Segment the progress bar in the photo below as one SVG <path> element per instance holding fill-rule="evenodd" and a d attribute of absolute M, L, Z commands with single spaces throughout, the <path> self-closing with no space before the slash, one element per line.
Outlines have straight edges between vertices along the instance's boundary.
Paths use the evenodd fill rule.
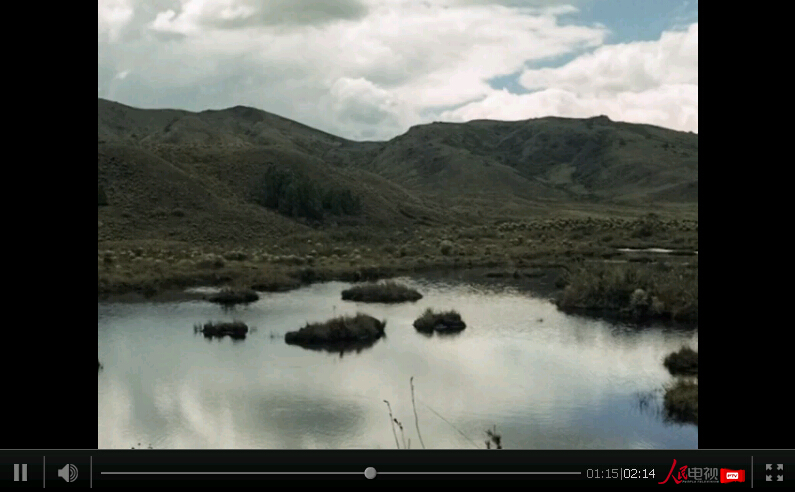
<path fill-rule="evenodd" d="M 102 475 L 358 475 L 363 474 L 369 478 L 369 474 L 390 475 L 581 475 L 583 472 L 476 472 L 376 472 L 374 468 L 369 468 L 362 472 L 145 472 L 101 472 Z"/>

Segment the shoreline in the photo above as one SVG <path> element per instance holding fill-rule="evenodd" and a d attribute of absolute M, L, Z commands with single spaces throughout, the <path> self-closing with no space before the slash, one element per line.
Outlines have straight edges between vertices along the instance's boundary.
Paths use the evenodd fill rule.
<path fill-rule="evenodd" d="M 435 264 L 420 268 L 408 268 L 380 267 L 353 268 L 333 271 L 314 270 L 314 274 L 308 279 L 303 269 L 288 270 L 280 272 L 279 278 L 270 277 L 267 282 L 270 288 L 253 288 L 259 293 L 278 292 L 290 292 L 316 283 L 331 282 L 343 282 L 352 283 L 392 279 L 406 277 L 428 279 L 453 279 L 487 285 L 509 285 L 542 294 L 549 295 L 557 290 L 554 286 L 555 279 L 564 271 L 564 267 L 544 266 L 508 270 L 509 264 L 501 267 L 477 266 L 457 266 L 445 264 Z M 171 282 L 166 278 L 162 283 L 163 287 L 156 290 L 147 290 L 146 281 L 138 284 L 130 282 L 115 285 L 98 292 L 98 302 L 159 302 L 205 300 L 209 294 L 200 292 L 190 292 L 191 289 L 220 289 L 226 285 L 234 285 L 252 288 L 242 280 L 250 276 L 241 271 L 236 279 L 233 272 L 226 271 L 216 277 L 214 282 L 212 276 L 206 277 L 210 282 L 202 282 L 198 277 L 195 282 L 187 282 L 183 285 L 175 286 L 168 286 Z M 513 272 L 519 272 L 519 279 L 515 278 Z M 304 280 L 300 279 L 304 272 Z"/>
<path fill-rule="evenodd" d="M 210 293 L 191 291 L 191 289 L 220 289 L 225 286 L 251 288 L 259 293 L 288 292 L 322 282 L 372 282 L 404 277 L 427 280 L 450 280 L 471 283 L 476 285 L 510 287 L 547 299 L 555 305 L 558 310 L 566 314 L 604 320 L 616 323 L 630 323 L 641 327 L 648 324 L 659 324 L 686 329 L 698 329 L 697 310 L 695 319 L 673 317 L 668 313 L 637 318 L 630 316 L 622 309 L 599 306 L 567 306 L 559 303 L 565 289 L 558 283 L 572 268 L 562 263 L 549 261 L 518 267 L 509 263 L 472 266 L 446 263 L 428 264 L 421 268 L 376 267 L 329 269 L 311 268 L 312 275 L 307 275 L 307 268 L 284 269 L 276 273 L 263 271 L 261 278 L 253 277 L 244 269 L 236 273 L 228 269 L 216 275 L 192 277 L 193 282 L 180 282 L 179 277 L 175 280 L 164 279 L 159 288 L 147 290 L 145 284 L 126 283 L 115 287 L 119 290 L 99 292 L 98 303 L 151 303 L 208 300 Z M 216 281 L 203 282 L 203 278 Z"/>
<path fill-rule="evenodd" d="M 558 309 L 627 320 L 620 312 L 633 307 L 650 307 L 642 311 L 663 321 L 675 313 L 680 321 L 697 320 L 698 255 L 648 253 L 654 249 L 699 251 L 697 226 L 683 221 L 658 222 L 650 236 L 639 237 L 635 230 L 640 222 L 582 219 L 562 219 L 454 227 L 417 228 L 413 230 L 343 229 L 275 238 L 267 243 L 249 242 L 227 247 L 217 244 L 197 244 L 160 240 L 98 242 L 98 301 L 151 302 L 204 299 L 203 294 L 184 291 L 196 287 L 226 287 L 264 292 L 288 292 L 317 282 L 338 281 L 352 283 L 402 277 L 455 279 L 487 285 L 509 285 L 557 301 Z M 629 301 L 637 289 L 648 296 Z M 641 251 L 620 251 L 630 246 Z"/>

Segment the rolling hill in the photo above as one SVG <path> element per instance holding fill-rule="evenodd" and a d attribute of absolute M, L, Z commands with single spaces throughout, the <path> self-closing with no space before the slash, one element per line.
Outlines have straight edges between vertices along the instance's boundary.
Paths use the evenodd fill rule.
<path fill-rule="evenodd" d="M 514 215 L 579 203 L 597 206 L 665 204 L 698 208 L 698 135 L 644 125 L 614 122 L 604 117 L 586 119 L 546 118 L 512 122 L 480 120 L 463 123 L 435 123 L 417 126 L 386 142 L 353 142 L 260 110 L 244 107 L 197 112 L 163 109 L 138 109 L 98 98 L 98 183 L 104 191 L 109 205 L 99 207 L 99 240 L 160 239 L 220 242 L 248 241 L 309 230 L 312 226 L 357 225 L 396 227 L 412 224 L 465 223 L 507 215 Z M 307 181 L 312 194 L 352 193 L 361 203 L 360 211 L 348 215 L 326 208 L 322 220 L 311 221 L 262 206 L 262 195 L 269 169 L 295 173 L 294 183 Z M 291 201 L 300 192 L 291 189 Z"/>

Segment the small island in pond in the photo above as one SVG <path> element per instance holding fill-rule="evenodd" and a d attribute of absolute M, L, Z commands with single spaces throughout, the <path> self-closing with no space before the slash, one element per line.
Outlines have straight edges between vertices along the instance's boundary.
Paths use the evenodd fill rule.
<path fill-rule="evenodd" d="M 466 328 L 466 324 L 462 320 L 460 314 L 453 310 L 445 312 L 435 312 L 429 307 L 412 325 L 419 331 L 425 333 L 437 332 L 441 333 L 458 332 Z"/>
<path fill-rule="evenodd" d="M 243 339 L 249 331 L 248 326 L 244 323 L 237 321 L 232 322 L 221 322 L 219 323 L 209 322 L 202 325 L 194 325 L 194 332 L 201 332 L 204 336 L 209 338 L 214 337 L 221 337 L 228 336 L 237 339 Z"/>
<path fill-rule="evenodd" d="M 308 346 L 317 346 L 329 344 L 336 345 L 347 343 L 360 343 L 364 341 L 375 341 L 384 335 L 386 322 L 365 314 L 358 314 L 354 316 L 340 316 L 321 323 L 311 323 L 296 331 L 288 332 L 285 336 L 285 342 L 289 344 Z"/>
<path fill-rule="evenodd" d="M 417 301 L 423 297 L 419 292 L 404 285 L 390 281 L 385 282 L 361 284 L 342 291 L 342 299 L 351 301 L 375 303 L 396 303 Z"/>

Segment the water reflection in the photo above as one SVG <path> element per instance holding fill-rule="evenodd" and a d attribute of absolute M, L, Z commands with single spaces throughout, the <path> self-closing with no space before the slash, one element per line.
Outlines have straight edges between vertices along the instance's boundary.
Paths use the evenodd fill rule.
<path fill-rule="evenodd" d="M 404 280 L 425 296 L 414 305 L 339 304 L 339 296 L 346 283 L 317 284 L 293 292 L 268 294 L 235 315 L 242 323 L 261 326 L 260 336 L 249 335 L 245 341 L 213 340 L 208 344 L 186 334 L 186 327 L 223 317 L 219 306 L 204 302 L 98 304 L 98 349 L 104 368 L 98 379 L 99 447 L 128 449 L 138 443 L 151 443 L 154 448 L 295 449 L 395 448 L 394 438 L 383 400 L 390 400 L 394 417 L 405 424 L 406 438 L 418 444 L 409 380 L 414 375 L 417 414 L 423 440 L 429 449 L 485 447 L 486 430 L 498 426 L 504 449 L 698 448 L 697 426 L 667 424 L 662 417 L 640 407 L 636 393 L 653 391 L 671 380 L 661 360 L 684 344 L 697 349 L 697 330 L 657 327 L 639 329 L 602 320 L 564 315 L 548 302 L 512 290 L 486 289 L 457 282 Z M 313 350 L 285 344 L 283 334 L 334 313 L 338 316 L 363 312 L 387 321 L 388 336 L 370 345 Z M 427 308 L 458 310 L 469 327 L 453 336 L 425 335 L 414 330 L 413 321 Z"/>
<path fill-rule="evenodd" d="M 292 346 L 299 347 L 306 350 L 339 354 L 341 359 L 346 353 L 353 353 L 360 354 L 363 350 L 371 348 L 382 340 L 386 340 L 386 335 L 382 335 L 379 339 L 342 342 L 330 342 L 322 344 L 312 344 L 308 345 L 296 344 L 289 344 Z"/>

